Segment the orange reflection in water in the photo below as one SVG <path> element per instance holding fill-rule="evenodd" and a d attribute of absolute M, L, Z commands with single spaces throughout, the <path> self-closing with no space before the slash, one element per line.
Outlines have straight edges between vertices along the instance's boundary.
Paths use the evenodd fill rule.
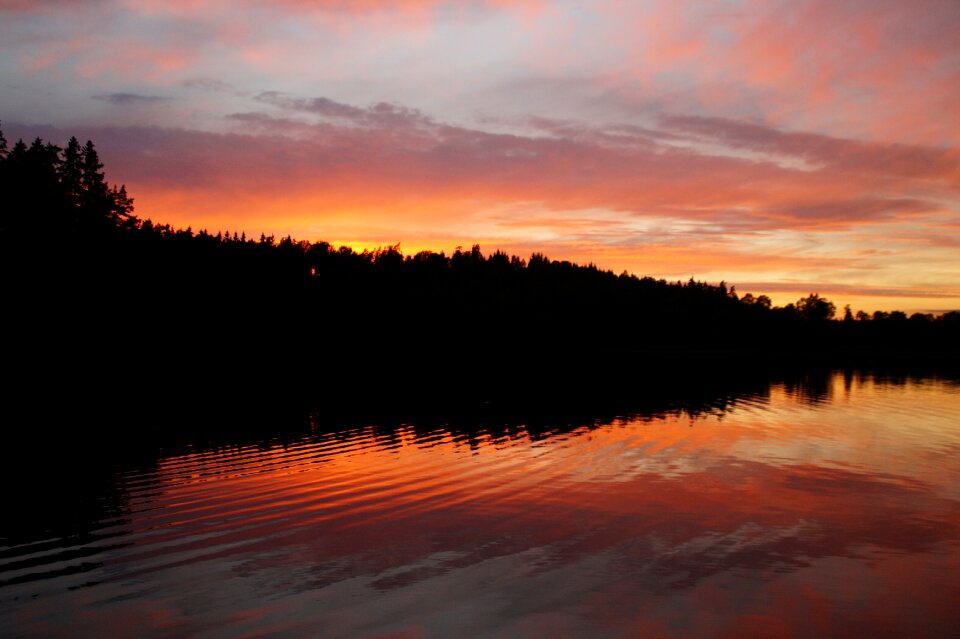
<path fill-rule="evenodd" d="M 481 432 L 470 439 L 445 430 L 423 433 L 410 426 L 383 436 L 372 429 L 321 438 L 317 448 L 266 451 L 248 459 L 213 505 L 202 498 L 220 476 L 171 475 L 177 497 L 204 505 L 176 524 L 230 530 L 235 525 L 223 517 L 243 513 L 243 524 L 258 531 L 247 552 L 269 552 L 269 560 L 253 562 L 257 571 L 309 576 L 303 586 L 336 599 L 336 592 L 357 579 L 365 582 L 368 597 L 390 601 L 407 591 L 432 590 L 453 609 L 490 600 L 490 586 L 510 598 L 490 611 L 492 619 L 509 619 L 515 630 L 534 635 L 571 623 L 600 624 L 613 632 L 671 636 L 707 636 L 737 632 L 760 636 L 794 636 L 797 628 L 817 627 L 820 634 L 845 634 L 854 626 L 880 636 L 894 636 L 955 621 L 957 588 L 948 577 L 958 555 L 945 550 L 960 537 L 956 474 L 948 474 L 950 446 L 910 445 L 918 430 L 912 404 L 927 403 L 926 411 L 946 416 L 960 406 L 955 395 L 945 394 L 934 408 L 927 401 L 930 387 L 889 388 L 860 383 L 853 391 L 837 376 L 815 402 L 795 389 L 776 387 L 768 398 L 742 405 L 726 416 L 693 421 L 682 415 L 642 422 L 628 419 L 595 428 L 583 427 L 537 440 L 522 431 L 507 438 Z M 886 613 L 898 598 L 908 597 L 913 614 L 898 620 Z M 429 628 L 433 605 L 421 601 L 425 627 Z M 226 536 L 227 543 L 251 538 L 247 529 Z M 909 594 L 927 591 L 938 574 L 942 587 L 921 597 Z M 371 613 L 364 604 L 351 619 L 358 624 Z M 861 400 L 875 403 L 873 414 L 864 418 Z M 385 630 L 397 625 L 387 616 L 379 621 Z M 537 594 L 548 581 L 553 595 Z"/>
<path fill-rule="evenodd" d="M 958 624 L 960 557 L 960 423 L 960 392 L 945 381 L 892 384 L 834 376 L 821 385 L 775 386 L 766 395 L 735 398 L 729 409 L 693 418 L 682 412 L 646 418 L 636 416 L 544 431 L 520 427 L 462 430 L 449 426 L 370 427 L 313 436 L 282 446 L 227 449 L 166 458 L 150 473 L 128 479 L 131 516 L 128 545 L 105 555 L 96 586 L 24 607 L 23 628 L 42 617 L 48 634 L 91 629 L 111 619 L 144 619 L 148 630 L 113 624 L 119 636 L 172 633 L 242 636 L 563 636 L 619 637 L 806 636 L 944 636 Z"/>

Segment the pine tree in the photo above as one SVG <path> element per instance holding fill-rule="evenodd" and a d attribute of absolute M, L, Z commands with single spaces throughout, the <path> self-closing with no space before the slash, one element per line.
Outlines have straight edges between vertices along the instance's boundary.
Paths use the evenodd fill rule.
<path fill-rule="evenodd" d="M 15 161 L 22 162 L 26 155 L 27 149 L 26 145 L 21 138 L 14 146 L 8 155 L 8 159 Z"/>
<path fill-rule="evenodd" d="M 78 205 L 83 191 L 82 183 L 84 171 L 84 161 L 83 152 L 76 137 L 71 137 L 64 151 L 64 156 L 60 171 L 60 181 L 65 194 L 74 206 Z"/>
<path fill-rule="evenodd" d="M 110 197 L 113 203 L 111 214 L 111 219 L 120 226 L 125 228 L 136 227 L 138 223 L 138 219 L 132 214 L 134 208 L 133 203 L 133 199 L 128 196 L 125 185 L 121 185 L 119 189 L 115 186 L 110 189 Z"/>
<path fill-rule="evenodd" d="M 81 182 L 84 190 L 88 198 L 95 201 L 98 200 L 102 201 L 107 192 L 107 188 L 104 173 L 102 173 L 103 165 L 100 161 L 97 153 L 92 142 L 88 140 L 83 151 L 83 164 Z"/>
<path fill-rule="evenodd" d="M 44 143 L 38 136 L 27 150 L 25 157 L 28 174 L 23 185 L 25 192 L 29 194 L 30 200 L 23 213 L 31 218 L 30 224 L 40 223 L 41 224 L 54 223 L 52 216 L 59 210 L 62 200 L 59 187 L 59 169 L 62 162 L 60 155 L 60 148 L 50 143 Z"/>
<path fill-rule="evenodd" d="M 109 189 L 103 171 L 103 165 L 92 142 L 88 140 L 83 148 L 81 182 L 82 193 L 80 199 L 82 211 L 87 223 L 93 226 L 97 226 L 114 224 L 118 221 L 114 218 L 114 202 L 110 195 Z"/>

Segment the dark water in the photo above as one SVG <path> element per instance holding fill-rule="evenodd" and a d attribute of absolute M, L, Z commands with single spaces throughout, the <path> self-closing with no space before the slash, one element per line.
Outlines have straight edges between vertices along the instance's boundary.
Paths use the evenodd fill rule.
<path fill-rule="evenodd" d="M 733 637 L 956 637 L 960 625 L 960 385 L 945 380 L 916 378 L 896 381 L 835 374 L 810 387 L 775 382 L 759 392 L 721 398 L 712 408 L 639 414 L 530 428 L 521 423 L 477 425 L 467 429 L 441 423 L 369 424 L 329 433 L 321 413 L 312 432 L 258 444 L 155 451 L 146 461 L 86 467 L 47 497 L 48 513 L 30 515 L 16 486 L 5 486 L 8 515 L 0 525 L 0 635 L 7 637 Z"/>

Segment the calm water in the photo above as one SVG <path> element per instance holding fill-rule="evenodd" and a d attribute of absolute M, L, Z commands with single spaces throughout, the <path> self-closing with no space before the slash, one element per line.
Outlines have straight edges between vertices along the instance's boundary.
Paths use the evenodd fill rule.
<path fill-rule="evenodd" d="M 713 407 L 526 428 L 522 423 L 474 425 L 408 423 L 392 427 L 373 423 L 328 434 L 321 414 L 312 433 L 266 444 L 156 453 L 149 461 L 89 470 L 49 505 L 67 511 L 69 526 L 30 520 L 16 505 L 0 529 L 0 635 L 7 637 L 579 637 L 956 637 L 960 625 L 960 385 L 937 379 L 889 381 L 836 374 L 810 386 L 773 383 L 758 392 L 718 398 Z"/>

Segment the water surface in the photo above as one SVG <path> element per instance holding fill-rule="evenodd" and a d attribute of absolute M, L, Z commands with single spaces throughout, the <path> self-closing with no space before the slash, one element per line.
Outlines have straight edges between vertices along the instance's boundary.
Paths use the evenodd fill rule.
<path fill-rule="evenodd" d="M 937 378 L 887 379 L 836 373 L 799 384 L 771 383 L 760 390 L 660 412 L 542 422 L 497 419 L 469 425 L 429 420 L 338 428 L 320 411 L 309 433 L 251 444 L 155 451 L 148 461 L 87 469 L 49 497 L 49 518 L 13 500 L 10 517 L 0 525 L 0 635 L 7 637 L 300 637 L 725 637 L 949 637 L 960 624 L 960 385 Z"/>

